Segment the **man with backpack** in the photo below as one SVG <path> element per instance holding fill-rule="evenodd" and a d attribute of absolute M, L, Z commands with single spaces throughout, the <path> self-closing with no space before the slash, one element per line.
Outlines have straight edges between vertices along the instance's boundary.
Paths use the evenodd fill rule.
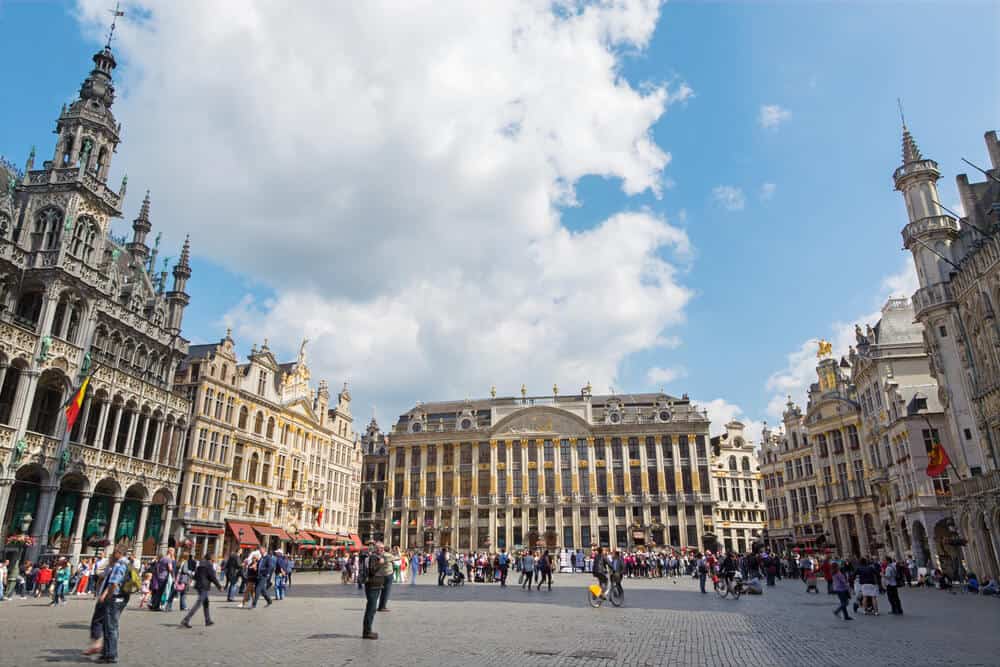
<path fill-rule="evenodd" d="M 108 574 L 98 587 L 98 601 L 92 621 L 91 636 L 95 643 L 83 653 L 90 655 L 101 652 L 99 663 L 118 663 L 118 644 L 120 615 L 127 605 L 131 594 L 141 589 L 141 583 L 139 575 L 120 547 L 116 547 L 112 557 L 113 565 L 109 566 Z"/>
<path fill-rule="evenodd" d="M 365 583 L 366 604 L 363 621 L 363 639 L 378 640 L 378 634 L 373 632 L 372 628 L 384 582 L 384 575 L 382 574 L 386 561 L 384 554 L 384 543 L 378 541 L 370 549 L 366 557 L 365 570 L 366 574 Z"/>
<path fill-rule="evenodd" d="M 506 583 L 509 566 L 509 557 L 506 552 L 505 548 L 501 548 L 500 554 L 498 555 L 497 560 L 498 567 L 500 574 L 500 583 L 501 587 L 506 587 Z"/>

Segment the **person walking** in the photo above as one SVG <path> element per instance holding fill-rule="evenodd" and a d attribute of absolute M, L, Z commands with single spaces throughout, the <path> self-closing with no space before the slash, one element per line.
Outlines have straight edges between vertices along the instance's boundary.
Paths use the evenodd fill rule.
<path fill-rule="evenodd" d="M 897 615 L 903 615 L 903 612 L 898 590 L 899 586 L 899 569 L 893 559 L 887 556 L 885 559 L 885 565 L 883 573 L 883 582 L 891 608 L 890 614 Z"/>
<path fill-rule="evenodd" d="M 854 619 L 848 614 L 847 606 L 850 599 L 850 586 L 847 578 L 836 563 L 833 563 L 831 568 L 832 574 L 832 587 L 839 600 L 839 605 L 833 612 L 835 616 L 839 616 L 842 612 L 844 621 L 849 621 Z"/>
<path fill-rule="evenodd" d="M 263 596 L 268 606 L 271 606 L 272 601 L 268 593 L 268 590 L 271 584 L 271 577 L 275 573 L 277 565 L 276 557 L 270 552 L 262 553 L 259 561 L 257 571 L 257 582 L 254 593 L 252 607 L 256 608 L 259 597 Z"/>
<path fill-rule="evenodd" d="M 509 558 L 505 548 L 502 547 L 500 553 L 497 557 L 497 564 L 500 575 L 500 583 L 501 587 L 506 587 L 506 583 L 509 569 Z"/>
<path fill-rule="evenodd" d="M 98 599 L 91 628 L 91 636 L 94 642 L 83 654 L 90 655 L 100 652 L 99 663 L 117 663 L 120 615 L 127 605 L 130 595 L 123 590 L 123 584 L 129 573 L 129 561 L 120 547 L 115 547 L 112 558 L 113 564 L 108 567 L 107 572 L 98 589 Z"/>
<path fill-rule="evenodd" d="M 242 569 L 241 561 L 238 554 L 235 551 L 230 554 L 223 567 L 226 580 L 227 602 L 233 602 L 236 594 Z"/>
<path fill-rule="evenodd" d="M 551 557 L 547 549 L 545 550 L 538 562 L 538 568 L 541 573 L 535 590 L 540 590 L 542 584 L 547 581 L 549 592 L 552 588 L 552 569 L 553 567 Z"/>
<path fill-rule="evenodd" d="M 363 632 L 362 637 L 366 639 L 377 640 L 379 635 L 373 631 L 373 624 L 382 591 L 384 580 L 383 574 L 386 562 L 384 554 L 384 543 L 376 542 L 374 547 L 370 549 L 367 557 L 365 570 L 367 574 L 364 581 L 366 598 L 366 603 L 363 620 Z"/>
<path fill-rule="evenodd" d="M 402 583 L 402 559 L 399 548 L 398 546 L 394 546 L 392 550 L 391 558 L 390 558 L 392 566 L 393 582 L 396 583 Z"/>
<path fill-rule="evenodd" d="M 529 592 L 532 589 L 533 575 L 535 567 L 535 559 L 531 551 L 526 550 L 521 559 L 522 587 L 523 591 L 526 587 Z"/>
<path fill-rule="evenodd" d="M 447 577 L 449 569 L 448 549 L 446 546 L 441 548 L 437 555 L 438 575 L 438 586 L 444 586 L 445 578 Z"/>
<path fill-rule="evenodd" d="M 393 554 L 383 554 L 383 560 L 382 571 L 383 583 L 378 603 L 377 612 L 385 612 L 392 611 L 387 607 L 390 591 L 395 578 L 395 575 L 398 570 L 398 547 L 394 547 Z"/>
<path fill-rule="evenodd" d="M 258 569 L 260 557 L 260 551 L 254 550 L 249 555 L 244 565 L 244 578 L 246 585 L 241 603 L 238 606 L 238 608 L 251 608 L 255 595 L 256 588 L 258 580 Z"/>
<path fill-rule="evenodd" d="M 275 600 L 285 600 L 286 580 L 288 567 L 288 560 L 280 549 L 274 551 L 276 561 L 275 580 Z"/>
<path fill-rule="evenodd" d="M 697 556 L 697 567 L 700 590 L 702 594 L 707 594 L 706 587 L 706 580 L 708 572 L 708 564 L 707 559 L 704 554 L 698 553 Z"/>
<path fill-rule="evenodd" d="M 59 563 L 55 572 L 53 592 L 51 606 L 55 606 L 60 604 L 65 605 L 66 601 L 65 594 L 68 586 L 72 571 L 71 567 L 68 560 L 63 558 Z"/>
<path fill-rule="evenodd" d="M 410 586 L 416 586 L 417 575 L 420 570 L 420 557 L 418 552 L 413 552 L 410 562 L 410 568 L 409 572 L 410 576 Z"/>
<path fill-rule="evenodd" d="M 204 611 L 204 618 L 206 627 L 214 624 L 210 617 L 209 600 L 209 593 L 213 584 L 217 590 L 222 591 L 222 586 L 217 577 L 214 564 L 210 555 L 206 553 L 202 560 L 197 565 L 192 580 L 198 594 L 197 601 L 191 607 L 181 622 L 181 626 L 191 629 L 190 621 L 197 612 L 200 606 Z"/>
<path fill-rule="evenodd" d="M 179 564 L 175 588 L 178 594 L 180 611 L 187 611 L 186 597 L 197 567 L 197 561 L 195 560 L 193 552 L 189 552 L 189 558 Z"/>

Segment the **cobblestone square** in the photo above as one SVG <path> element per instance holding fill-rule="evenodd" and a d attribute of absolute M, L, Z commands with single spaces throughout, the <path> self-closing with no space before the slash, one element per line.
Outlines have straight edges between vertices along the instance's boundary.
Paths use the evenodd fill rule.
<path fill-rule="evenodd" d="M 833 618 L 834 597 L 806 593 L 798 581 L 782 581 L 763 595 L 723 601 L 713 593 L 702 595 L 691 578 L 625 581 L 625 607 L 590 609 L 584 590 L 593 580 L 583 575 L 557 575 L 553 591 L 524 591 L 513 583 L 505 590 L 494 584 L 469 584 L 462 588 L 438 588 L 433 574 L 420 577 L 416 586 L 395 585 L 391 592 L 390 613 L 376 616 L 377 642 L 359 639 L 364 599 L 356 587 L 341 585 L 338 575 L 304 573 L 297 576 L 287 600 L 251 611 L 240 609 L 217 594 L 212 600 L 215 625 L 206 629 L 199 615 L 191 631 L 179 628 L 180 612 L 158 613 L 136 610 L 134 600 L 122 616 L 121 663 L 129 665 L 243 665 L 252 664 L 368 665 L 385 664 L 590 666 L 595 665 L 907 665 L 996 665 L 1000 661 L 996 631 L 1000 624 L 1000 600 L 917 588 L 901 592 L 905 616 L 860 617 L 849 623 Z M 79 654 L 85 643 L 93 602 L 88 598 L 75 598 L 61 608 L 49 608 L 43 599 L 0 603 L 0 619 L 5 629 L 0 647 L 0 665 L 22 665 L 90 662 Z"/>

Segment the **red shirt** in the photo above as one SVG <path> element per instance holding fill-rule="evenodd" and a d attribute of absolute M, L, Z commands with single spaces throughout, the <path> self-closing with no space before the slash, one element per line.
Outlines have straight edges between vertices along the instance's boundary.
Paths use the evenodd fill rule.
<path fill-rule="evenodd" d="M 51 582 L 53 577 L 53 571 L 49 568 L 42 568 L 38 570 L 37 579 L 38 584 L 46 584 Z"/>

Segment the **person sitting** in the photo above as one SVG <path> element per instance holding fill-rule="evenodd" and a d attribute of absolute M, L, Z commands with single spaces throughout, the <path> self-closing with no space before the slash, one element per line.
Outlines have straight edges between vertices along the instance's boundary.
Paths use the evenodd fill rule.
<path fill-rule="evenodd" d="M 1000 595 L 1000 584 L 999 586 L 996 577 L 990 577 L 986 585 L 982 587 L 981 593 L 984 595 Z"/>
<path fill-rule="evenodd" d="M 761 580 L 759 576 L 754 576 L 749 579 L 745 585 L 745 589 L 746 593 L 755 595 L 759 594 L 763 594 L 763 588 Z"/>
<path fill-rule="evenodd" d="M 980 586 L 979 581 L 975 574 L 970 572 L 967 577 L 965 588 L 966 592 L 978 594 L 980 591 Z"/>

